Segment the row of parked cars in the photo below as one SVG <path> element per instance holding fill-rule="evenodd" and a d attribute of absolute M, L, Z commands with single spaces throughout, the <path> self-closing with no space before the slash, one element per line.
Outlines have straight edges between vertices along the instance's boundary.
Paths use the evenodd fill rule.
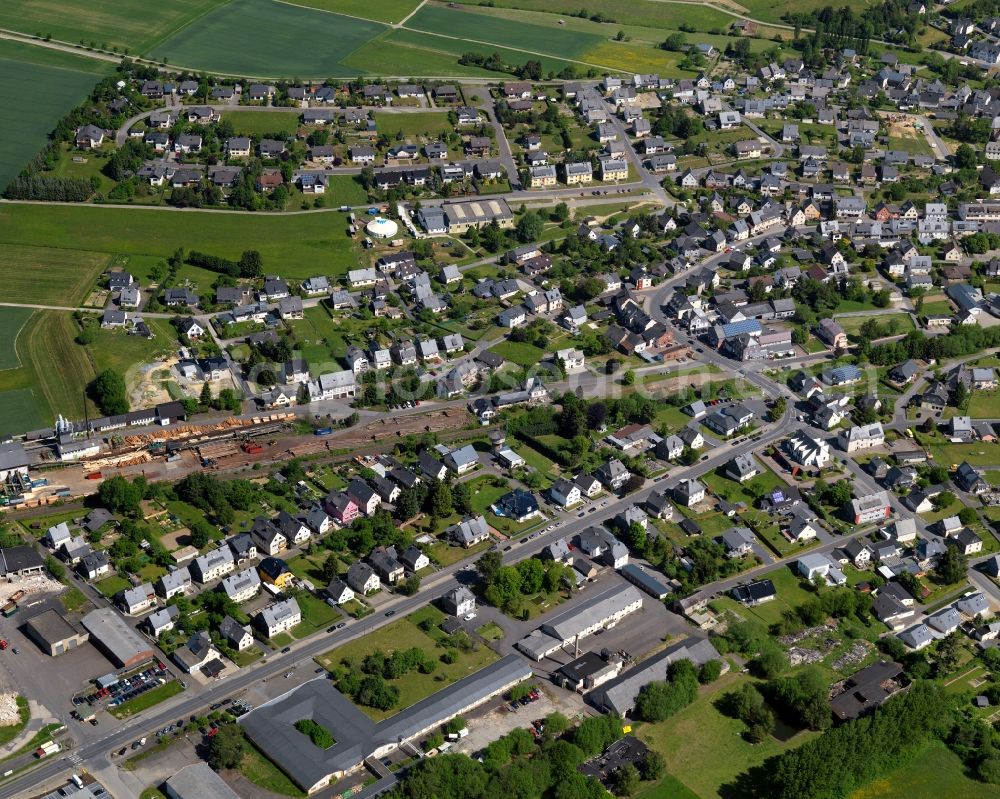
<path fill-rule="evenodd" d="M 165 664 L 158 662 L 143 671 L 122 679 L 114 685 L 96 689 L 92 693 L 74 696 L 72 703 L 78 707 L 84 705 L 92 706 L 110 698 L 108 706 L 113 707 L 121 704 L 158 685 L 165 684 L 167 673 Z"/>

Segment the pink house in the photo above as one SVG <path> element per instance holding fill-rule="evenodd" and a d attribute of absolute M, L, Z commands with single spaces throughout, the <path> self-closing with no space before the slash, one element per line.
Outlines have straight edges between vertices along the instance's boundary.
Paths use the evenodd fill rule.
<path fill-rule="evenodd" d="M 324 499 L 324 505 L 326 512 L 342 525 L 349 525 L 359 514 L 359 508 L 355 501 L 346 494 L 339 491 L 333 491 Z"/>

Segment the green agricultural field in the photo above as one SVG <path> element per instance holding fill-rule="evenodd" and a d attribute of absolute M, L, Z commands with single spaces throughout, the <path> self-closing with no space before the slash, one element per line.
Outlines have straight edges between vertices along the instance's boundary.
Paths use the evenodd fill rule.
<path fill-rule="evenodd" d="M 89 251 L 166 258 L 178 248 L 194 249 L 237 260 L 245 249 L 256 249 L 262 253 L 265 270 L 295 280 L 317 274 L 342 275 L 358 264 L 361 248 L 352 243 L 347 234 L 345 215 L 335 212 L 274 216 L 259 214 L 219 214 L 211 211 L 182 213 L 164 209 L 5 204 L 0 209 L 0 247 L 12 244 L 53 247 L 76 252 L 80 242 L 85 242 Z"/>
<path fill-rule="evenodd" d="M 4 244 L 3 260 L 4 276 L 2 296 L 4 301 L 9 302 L 76 307 L 83 303 L 98 277 L 108 264 L 109 258 L 107 253 L 33 246 L 22 246 L 9 242 Z"/>
<path fill-rule="evenodd" d="M 448 75 L 459 77 L 497 77 L 497 73 L 475 67 L 458 64 L 458 58 L 465 49 L 476 49 L 460 47 L 463 43 L 401 29 L 395 29 L 376 38 L 343 58 L 341 62 L 345 69 L 356 74 L 378 74 L 386 72 L 386 51 L 392 52 L 392 72 L 416 77 Z M 516 62 L 525 60 L 522 54 L 505 51 Z"/>
<path fill-rule="evenodd" d="M 21 363 L 15 349 L 15 343 L 19 333 L 33 312 L 31 309 L 8 307 L 0 307 L 0 370 L 16 369 Z"/>
<path fill-rule="evenodd" d="M 110 65 L 70 54 L 6 40 L 0 40 L 0 74 L 4 75 L 0 87 L 0 106 L 7 110 L 0 117 L 0 189 L 6 186 L 45 145 L 47 136 L 61 117 L 71 108 L 84 99 L 102 75 L 110 71 Z M 10 26 L 9 13 L 13 8 L 24 4 L 20 2 L 0 3 L 0 27 Z"/>
<path fill-rule="evenodd" d="M 592 14 L 600 13 L 617 23 L 610 36 L 623 24 L 675 30 L 682 24 L 691 25 L 695 30 L 708 32 L 727 29 L 736 17 L 712 7 L 691 3 L 675 3 L 668 0 L 632 0 L 625 9 L 620 0 L 595 0 L 582 4 L 577 0 L 493 0 L 492 4 L 502 8 L 511 8 L 565 15 L 574 14 L 584 7 Z M 481 0 L 457 0 L 464 5 L 480 5 Z"/>
<path fill-rule="evenodd" d="M 431 138 L 439 138 L 454 131 L 453 125 L 449 122 L 447 113 L 443 111 L 421 111 L 403 113 L 375 112 L 375 119 L 378 131 L 392 137 L 399 131 L 405 137 L 427 136 Z"/>
<path fill-rule="evenodd" d="M 0 7 L 0 26 L 30 34 L 38 34 L 73 43 L 83 42 L 107 49 L 116 48 L 124 52 L 141 52 L 184 27 L 226 0 L 172 0 L 162 3 L 152 3 L 147 0 L 6 0 Z"/>
<path fill-rule="evenodd" d="M 74 342 L 78 328 L 70 312 L 40 311 L 34 314 L 23 329 L 16 346 L 18 356 L 30 379 L 27 387 L 34 391 L 43 416 L 51 423 L 58 413 L 71 418 L 81 418 L 85 411 L 83 390 L 96 373 L 86 348 Z M 86 410 L 92 414 L 96 413 L 96 408 L 86 400 Z"/>
<path fill-rule="evenodd" d="M 222 112 L 222 120 L 232 122 L 236 134 L 247 136 L 274 134 L 294 135 L 298 130 L 300 118 L 300 113 L 296 111 L 279 112 L 267 111 L 239 110 Z"/>
<path fill-rule="evenodd" d="M 379 0 L 375 2 L 368 0 L 285 0 L 294 4 L 335 13 L 388 23 L 399 23 L 420 4 L 420 0 Z"/>
<path fill-rule="evenodd" d="M 427 75 L 481 76 L 503 79 L 506 75 L 457 64 L 458 60 L 464 53 L 471 52 L 487 56 L 497 52 L 503 60 L 511 64 L 522 64 L 529 60 L 539 60 L 544 72 L 553 71 L 557 73 L 573 65 L 569 61 L 546 55 L 538 55 L 522 50 L 484 43 L 474 43 L 467 40 L 407 29 L 393 30 L 345 57 L 341 62 L 349 73 Z M 387 61 L 386 52 L 392 53 L 391 61 Z"/>
<path fill-rule="evenodd" d="M 339 61 L 386 29 L 382 24 L 266 0 L 235 0 L 214 10 L 154 48 L 146 48 L 146 54 L 174 65 L 224 73 L 268 77 L 322 77 L 347 74 Z"/>
<path fill-rule="evenodd" d="M 570 59 L 580 59 L 583 53 L 603 40 L 601 35 L 564 30 L 554 19 L 546 26 L 509 19 L 467 8 L 453 8 L 430 5 L 425 5 L 410 18 L 405 26 L 409 29 L 438 34 L 446 33 L 450 36 L 475 42 Z"/>

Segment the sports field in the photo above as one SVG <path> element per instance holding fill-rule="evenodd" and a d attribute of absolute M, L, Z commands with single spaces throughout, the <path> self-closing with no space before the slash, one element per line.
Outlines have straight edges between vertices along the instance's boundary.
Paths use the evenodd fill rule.
<path fill-rule="evenodd" d="M 85 98 L 101 76 L 110 70 L 110 65 L 53 50 L 49 50 L 8 40 L 0 40 L 0 108 L 5 109 L 0 115 L 0 190 L 7 185 L 42 148 L 55 124 L 68 110 Z M 7 3 L 0 3 L 0 20 L 7 9 Z"/>
<path fill-rule="evenodd" d="M 10 244 L 49 247 L 66 251 L 69 258 L 84 243 L 89 253 L 122 254 L 166 258 L 180 246 L 237 260 L 246 249 L 256 249 L 261 252 L 265 269 L 291 279 L 302 279 L 316 274 L 339 275 L 356 266 L 360 258 L 360 246 L 348 239 L 346 216 L 336 211 L 276 216 L 248 214 L 227 214 L 210 211 L 192 212 L 157 209 L 17 204 L 5 204 L 0 207 L 0 251 Z"/>
<path fill-rule="evenodd" d="M 420 0 L 378 0 L 374 2 L 370 0 L 284 0 L 293 4 L 341 14 L 390 23 L 399 23 L 419 5 Z"/>
<path fill-rule="evenodd" d="M 207 11 L 225 2 L 225 0 L 168 0 L 164 2 L 151 2 L 147 0 L 5 0 L 0 5 L 0 27 L 32 34 L 38 34 L 73 43 L 83 42 L 107 49 L 115 47 L 124 52 L 138 53 L 144 50 L 179 30 Z"/>
<path fill-rule="evenodd" d="M 15 344 L 18 334 L 32 314 L 32 309 L 8 307 L 0 307 L 0 370 L 16 369 L 21 363 L 16 353 Z"/>
<path fill-rule="evenodd" d="M 273 77 L 307 77 L 346 74 L 340 60 L 386 29 L 382 24 L 266 0 L 234 0 L 205 15 L 194 24 L 146 52 L 152 57 L 177 66 L 190 67 L 223 73 Z"/>
<path fill-rule="evenodd" d="M 3 246 L 3 283 L 0 292 L 3 301 L 72 307 L 82 304 L 109 259 L 106 253 L 46 247 L 26 246 L 9 243 Z"/>

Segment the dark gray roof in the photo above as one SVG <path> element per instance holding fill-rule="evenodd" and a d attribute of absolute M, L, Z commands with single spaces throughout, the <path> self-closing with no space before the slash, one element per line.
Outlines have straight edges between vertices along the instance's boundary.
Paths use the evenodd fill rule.
<path fill-rule="evenodd" d="M 600 687 L 592 696 L 596 704 L 608 710 L 625 714 L 633 708 L 636 697 L 643 686 L 654 681 L 662 681 L 666 679 L 668 666 L 674 661 L 688 659 L 698 666 L 710 660 L 722 658 L 708 639 L 688 640 L 674 645 L 653 656 L 611 681 Z"/>
<path fill-rule="evenodd" d="M 240 720 L 251 740 L 301 787 L 308 790 L 334 772 L 346 770 L 356 766 L 382 746 L 403 741 L 474 706 L 502 688 L 532 677 L 532 670 L 520 656 L 510 655 L 377 724 L 366 716 L 326 680 L 313 680 L 260 707 Z M 303 718 L 311 718 L 331 732 L 336 743 L 324 751 L 312 744 L 309 738 L 295 729 L 294 723 Z"/>

